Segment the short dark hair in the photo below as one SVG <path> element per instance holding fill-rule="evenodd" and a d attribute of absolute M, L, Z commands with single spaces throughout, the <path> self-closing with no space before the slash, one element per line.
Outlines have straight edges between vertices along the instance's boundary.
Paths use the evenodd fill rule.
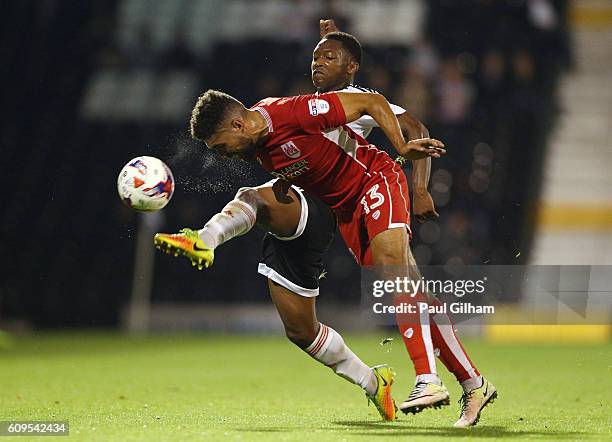
<path fill-rule="evenodd" d="M 216 132 L 219 128 L 221 124 L 232 111 L 239 107 L 244 107 L 242 103 L 230 95 L 220 91 L 209 89 L 203 94 L 199 96 L 193 109 L 190 121 L 190 130 L 192 138 L 204 141 Z"/>
<path fill-rule="evenodd" d="M 345 49 L 349 52 L 356 62 L 361 65 L 363 56 L 363 50 L 361 45 L 357 38 L 350 34 L 343 32 L 337 31 L 329 33 L 324 36 L 325 39 L 332 39 L 341 42 Z"/>

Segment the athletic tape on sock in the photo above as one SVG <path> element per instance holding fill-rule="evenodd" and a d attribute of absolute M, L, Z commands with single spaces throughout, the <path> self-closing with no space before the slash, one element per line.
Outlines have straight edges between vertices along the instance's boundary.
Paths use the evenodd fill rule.
<path fill-rule="evenodd" d="M 227 204 L 220 213 L 214 215 L 198 233 L 203 242 L 209 247 L 213 249 L 233 238 L 239 236 L 246 234 L 256 224 L 256 209 L 246 202 L 240 200 L 234 199 Z"/>

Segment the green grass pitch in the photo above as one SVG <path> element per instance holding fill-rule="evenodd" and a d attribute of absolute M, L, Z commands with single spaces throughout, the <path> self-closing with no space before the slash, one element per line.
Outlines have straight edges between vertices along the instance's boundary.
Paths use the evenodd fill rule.
<path fill-rule="evenodd" d="M 403 416 L 393 423 L 381 423 L 373 406 L 369 407 L 361 390 L 336 376 L 280 337 L 199 335 L 195 336 L 172 335 L 147 338 L 129 338 L 118 335 L 72 334 L 42 336 L 16 339 L 0 348 L 0 420 L 69 420 L 71 440 L 99 441 L 286 440 L 292 441 L 391 440 L 446 440 L 476 438 L 491 440 L 496 438 L 546 440 L 612 440 L 612 344 L 563 345 L 498 345 L 476 341 L 467 342 L 467 346 L 476 363 L 498 388 L 500 398 L 485 410 L 478 426 L 467 430 L 450 428 L 458 415 L 459 386 L 441 365 L 439 370 L 451 392 L 452 405 L 442 410 L 427 410 L 416 416 Z M 400 340 L 396 339 L 391 346 L 379 346 L 382 333 L 378 335 L 346 336 L 346 342 L 369 364 L 391 362 L 398 373 L 393 395 L 398 399 L 408 394 L 414 380 L 411 364 Z"/>

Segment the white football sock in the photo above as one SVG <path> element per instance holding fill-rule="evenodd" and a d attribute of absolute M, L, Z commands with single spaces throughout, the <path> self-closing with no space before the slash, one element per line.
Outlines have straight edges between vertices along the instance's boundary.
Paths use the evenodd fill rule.
<path fill-rule="evenodd" d="M 429 383 L 433 383 L 440 386 L 442 385 L 442 383 L 438 375 L 436 374 L 422 374 L 416 376 L 416 383 L 422 382 Z"/>
<path fill-rule="evenodd" d="M 351 382 L 360 386 L 370 395 L 374 394 L 377 388 L 378 381 L 371 368 L 363 362 L 348 348 L 340 335 L 333 329 L 323 324 L 320 324 L 319 332 L 314 340 L 308 347 L 304 349 L 309 355 L 318 361 L 331 368 L 335 373 Z"/>
<path fill-rule="evenodd" d="M 479 388 L 481 387 L 483 382 L 482 377 L 483 376 L 477 376 L 468 379 L 465 381 L 461 382 L 461 386 L 462 386 L 464 392 L 467 393 L 474 389 Z"/>
<path fill-rule="evenodd" d="M 220 213 L 214 215 L 198 233 L 202 241 L 209 247 L 214 249 L 225 242 L 235 237 L 246 234 L 256 223 L 256 209 L 246 202 L 238 199 L 234 199 L 225 206 Z"/>

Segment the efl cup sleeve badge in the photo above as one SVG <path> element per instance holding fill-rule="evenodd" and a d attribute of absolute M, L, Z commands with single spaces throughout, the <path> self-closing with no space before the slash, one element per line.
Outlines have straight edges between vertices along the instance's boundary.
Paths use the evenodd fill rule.
<path fill-rule="evenodd" d="M 309 111 L 311 115 L 311 116 L 315 116 L 319 113 L 318 112 L 316 104 L 317 99 L 310 99 L 308 102 L 309 107 Z"/>
<path fill-rule="evenodd" d="M 326 114 L 330 109 L 330 105 L 326 100 L 320 99 L 310 99 L 308 102 L 309 107 L 309 111 L 312 116 L 316 116 L 320 114 Z"/>
<path fill-rule="evenodd" d="M 299 157 L 301 154 L 301 150 L 297 147 L 293 141 L 290 141 L 286 143 L 281 145 L 281 148 L 284 153 L 289 157 L 294 159 Z"/>

